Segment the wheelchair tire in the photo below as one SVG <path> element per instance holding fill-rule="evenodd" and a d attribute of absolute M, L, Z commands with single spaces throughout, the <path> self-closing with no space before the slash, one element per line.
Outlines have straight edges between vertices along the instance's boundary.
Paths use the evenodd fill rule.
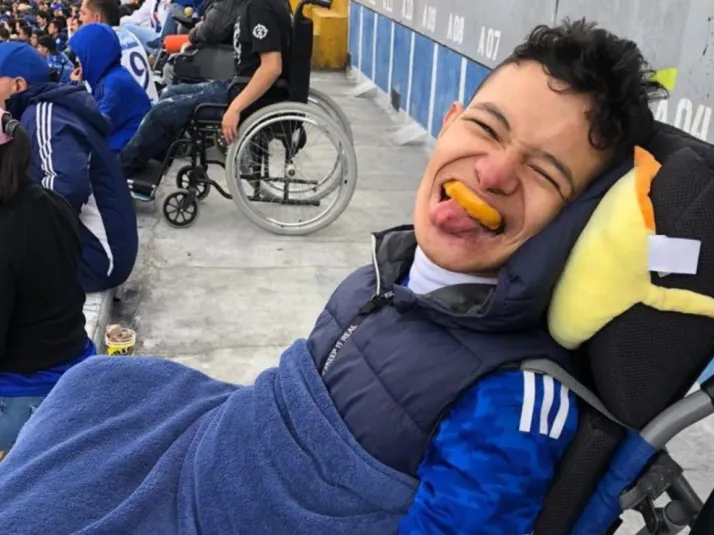
<path fill-rule="evenodd" d="M 185 228 L 193 224 L 197 219 L 199 212 L 199 204 L 195 196 L 188 191 L 184 190 L 178 190 L 168 195 L 165 199 L 162 208 L 162 212 L 168 224 L 176 228 Z"/>
<path fill-rule="evenodd" d="M 308 103 L 319 108 L 335 121 L 342 126 L 351 144 L 354 145 L 354 137 L 351 125 L 348 118 L 340 106 L 328 95 L 317 89 L 310 87 L 308 97 Z"/>
<path fill-rule="evenodd" d="M 342 126 L 316 106 L 292 102 L 284 102 L 265 107 L 255 113 L 239 127 L 238 140 L 229 147 L 226 159 L 227 184 L 235 204 L 242 214 L 259 228 L 278 235 L 293 236 L 304 236 L 325 228 L 334 222 L 348 206 L 355 191 L 357 180 L 357 158 L 351 142 Z M 241 179 L 240 162 L 246 145 L 251 143 L 256 134 L 271 121 L 275 123 L 278 119 L 306 121 L 320 126 L 328 132 L 340 154 L 338 158 L 342 164 L 342 176 L 328 187 L 328 192 L 323 197 L 339 188 L 338 196 L 325 213 L 309 221 L 289 224 L 280 222 L 258 213 L 253 207 L 254 200 L 246 193 Z M 296 119 L 283 119 L 286 115 Z"/>
<path fill-rule="evenodd" d="M 179 169 L 176 176 L 176 188 L 183 190 L 189 190 L 190 184 L 190 176 L 194 171 L 192 165 L 187 165 Z M 210 184 L 203 182 L 198 182 L 196 185 L 196 198 L 201 201 L 207 198 L 210 192 L 211 188 Z"/>

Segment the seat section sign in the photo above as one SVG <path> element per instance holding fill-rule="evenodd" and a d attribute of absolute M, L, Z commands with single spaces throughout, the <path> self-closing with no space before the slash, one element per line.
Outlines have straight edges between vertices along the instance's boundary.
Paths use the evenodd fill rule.
<path fill-rule="evenodd" d="M 496 2 L 489 0 L 352 0 L 453 50 L 470 59 L 488 67 L 494 67 L 512 51 L 537 24 L 551 24 L 558 0 L 500 0 Z"/>

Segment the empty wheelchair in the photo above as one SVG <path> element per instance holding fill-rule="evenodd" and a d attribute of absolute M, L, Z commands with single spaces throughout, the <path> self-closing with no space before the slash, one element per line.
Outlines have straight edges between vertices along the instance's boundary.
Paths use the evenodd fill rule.
<path fill-rule="evenodd" d="M 714 414 L 714 377 L 695 385 L 714 353 L 714 210 L 714 147 L 665 125 L 658 125 L 655 135 L 644 147 L 661 164 L 647 190 L 640 189 L 637 203 L 643 207 L 641 191 L 649 191 L 652 217 L 645 212 L 630 221 L 644 226 L 651 217 L 650 231 L 659 235 L 699 241 L 701 246 L 695 275 L 649 272 L 646 244 L 638 258 L 644 268 L 627 285 L 640 286 L 658 297 L 647 302 L 634 300 L 622 306 L 617 315 L 596 318 L 599 323 L 576 346 L 576 361 L 580 366 L 579 380 L 550 362 L 525 361 L 520 368 L 553 376 L 580 398 L 578 431 L 555 475 L 534 530 L 535 535 L 608 535 L 620 533 L 622 511 L 638 511 L 645 525 L 637 534 L 675 534 L 691 528 L 691 535 L 714 534 L 714 491 L 704 505 L 680 466 L 666 449 L 669 443 L 678 433 Z M 597 214 L 597 210 L 578 240 L 555 291 L 550 311 L 550 326 L 555 340 L 566 330 L 554 329 L 554 322 L 572 329 L 578 311 L 618 302 L 623 283 L 593 286 L 593 277 L 583 275 L 588 263 L 581 264 L 580 279 L 567 279 L 569 271 L 588 244 L 602 257 L 613 233 L 596 226 L 589 242 L 584 239 Z M 690 444 L 711 460 L 713 435 L 701 444 Z M 612 203 L 600 207 L 601 220 L 613 220 Z M 567 308 L 559 298 L 570 294 L 574 306 Z M 709 481 L 704 495 L 710 491 L 714 481 Z"/>
<path fill-rule="evenodd" d="M 313 32 L 312 21 L 303 15 L 303 7 L 309 4 L 330 5 L 324 0 L 305 0 L 297 7 L 293 22 L 293 35 L 288 70 L 289 100 L 268 105 L 253 111 L 241 121 L 237 139 L 227 150 L 225 160 L 209 157 L 210 150 L 220 135 L 220 119 L 227 106 L 220 104 L 204 104 L 197 106 L 192 119 L 181 135 L 172 145 L 158 176 L 163 177 L 182 147 L 187 149 L 191 162 L 179 170 L 175 181 L 179 190 L 167 195 L 163 205 L 163 214 L 168 223 L 176 227 L 186 227 L 197 219 L 200 207 L 199 202 L 214 189 L 227 198 L 232 198 L 238 208 L 251 222 L 268 231 L 284 235 L 305 235 L 321 229 L 334 222 L 347 207 L 355 190 L 357 177 L 357 161 L 350 138 L 341 126 L 316 106 L 308 105 L 308 101 Z M 209 165 L 225 166 L 227 188 L 207 176 Z M 153 199 L 161 179 L 141 192 L 146 200 Z M 141 187 L 136 183 L 131 183 L 135 195 Z"/>

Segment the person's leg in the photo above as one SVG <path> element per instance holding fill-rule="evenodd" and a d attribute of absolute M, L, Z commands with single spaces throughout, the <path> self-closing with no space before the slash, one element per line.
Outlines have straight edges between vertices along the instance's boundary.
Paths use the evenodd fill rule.
<path fill-rule="evenodd" d="M 218 81 L 188 86 L 183 85 L 170 87 L 169 96 L 163 96 L 142 121 L 136 133 L 120 153 L 120 162 L 127 178 L 134 176 L 146 166 L 151 159 L 163 159 L 171 145 L 191 118 L 194 110 L 198 104 L 213 102 L 225 104 L 227 100 L 227 94 L 228 82 Z M 188 87 L 192 86 L 193 90 L 189 91 Z"/>
<path fill-rule="evenodd" d="M 152 53 L 156 50 L 148 44 L 160 37 L 158 33 L 153 30 L 153 29 L 132 24 L 127 23 L 120 26 L 133 34 L 134 34 L 148 53 Z"/>
<path fill-rule="evenodd" d="M 36 397 L 0 397 L 0 460 L 6 455 L 14 444 L 21 429 L 40 404 L 45 397 Z"/>

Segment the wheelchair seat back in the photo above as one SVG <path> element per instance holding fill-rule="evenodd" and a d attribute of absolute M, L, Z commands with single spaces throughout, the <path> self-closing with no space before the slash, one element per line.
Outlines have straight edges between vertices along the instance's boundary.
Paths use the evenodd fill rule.
<path fill-rule="evenodd" d="M 234 51 L 232 45 L 221 45 L 201 45 L 185 53 L 179 54 L 175 57 L 173 75 L 175 82 L 179 83 L 195 83 L 219 80 L 230 80 L 234 74 Z"/>
<path fill-rule="evenodd" d="M 303 8 L 305 4 L 301 3 L 294 14 L 287 77 L 289 81 L 290 95 L 290 100 L 296 102 L 307 103 L 310 85 L 312 53 L 313 49 L 313 21 L 304 15 Z"/>
<path fill-rule="evenodd" d="M 597 394 L 608 410 L 625 425 L 638 430 L 687 393 L 710 362 L 714 349 L 714 320 L 699 316 L 659 311 L 639 303 L 607 324 L 588 342 L 579 348 L 575 357 L 583 366 L 581 381 Z M 651 275 L 653 285 L 684 289 L 714 297 L 714 162 L 714 147 L 669 126 L 658 124 L 654 135 L 644 146 L 662 165 L 652 184 L 650 196 L 654 209 L 657 234 L 701 241 L 697 275 Z M 606 470 L 615 451 L 624 437 L 625 430 L 581 402 L 578 431 L 558 469 L 535 527 L 535 535 L 568 535 Z"/>

